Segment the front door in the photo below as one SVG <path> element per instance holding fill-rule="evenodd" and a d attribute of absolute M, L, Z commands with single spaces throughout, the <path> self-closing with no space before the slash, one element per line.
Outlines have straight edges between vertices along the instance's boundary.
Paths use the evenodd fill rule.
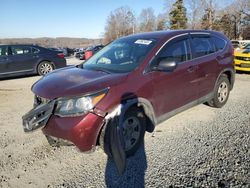
<path fill-rule="evenodd" d="M 153 87 L 154 93 L 151 101 L 155 109 L 155 113 L 158 119 L 162 119 L 167 113 L 179 108 L 197 99 L 198 96 L 197 83 L 196 81 L 198 77 L 197 72 L 198 68 L 195 61 L 191 60 L 191 52 L 190 48 L 189 35 L 187 35 L 175 38 L 168 42 L 157 55 L 153 64 L 158 62 L 162 59 L 169 61 L 173 61 L 177 63 L 177 67 L 174 71 L 170 72 L 155 71 L 150 73 L 153 79 Z"/>

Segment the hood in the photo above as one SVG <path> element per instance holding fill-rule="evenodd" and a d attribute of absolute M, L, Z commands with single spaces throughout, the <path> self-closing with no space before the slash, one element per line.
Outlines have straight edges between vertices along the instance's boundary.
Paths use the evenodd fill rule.
<path fill-rule="evenodd" d="M 89 93 L 95 92 L 118 84 L 122 82 L 127 78 L 127 74 L 111 74 L 103 72 L 83 69 L 71 66 L 69 67 L 57 70 L 43 77 L 35 83 L 32 87 L 32 91 L 37 95 L 44 98 L 49 99 L 53 99 L 61 97 L 79 96 L 84 94 Z"/>
<path fill-rule="evenodd" d="M 239 55 L 242 54 L 250 54 L 250 49 L 239 49 L 241 50 L 237 50 L 236 49 L 235 54 Z"/>

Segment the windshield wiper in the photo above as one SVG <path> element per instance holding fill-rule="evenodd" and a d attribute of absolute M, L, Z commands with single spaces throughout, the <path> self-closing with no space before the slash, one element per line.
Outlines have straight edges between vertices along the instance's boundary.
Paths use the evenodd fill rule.
<path fill-rule="evenodd" d="M 106 69 L 99 67 L 92 67 L 90 70 L 98 71 L 110 74 L 112 73 Z"/>

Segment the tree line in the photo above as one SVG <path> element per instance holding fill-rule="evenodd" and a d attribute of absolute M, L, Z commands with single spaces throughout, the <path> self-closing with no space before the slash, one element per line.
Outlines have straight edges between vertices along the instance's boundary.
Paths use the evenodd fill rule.
<path fill-rule="evenodd" d="M 217 4 L 225 2 L 229 0 L 174 0 L 170 1 L 168 0 L 163 7 L 165 11 L 155 16 L 154 10 L 151 8 L 144 8 L 137 17 L 133 10 L 127 6 L 120 7 L 111 12 L 107 18 L 104 35 L 104 38 L 107 43 L 120 37 L 135 33 L 153 31 L 179 29 L 199 29 L 214 30 L 222 32 L 231 39 L 250 39 L 250 0 L 233 0 L 228 6 L 220 7 Z"/>

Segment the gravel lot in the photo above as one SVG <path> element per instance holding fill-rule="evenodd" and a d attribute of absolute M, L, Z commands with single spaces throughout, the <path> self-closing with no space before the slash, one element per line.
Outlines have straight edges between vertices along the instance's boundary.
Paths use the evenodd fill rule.
<path fill-rule="evenodd" d="M 227 104 L 221 109 L 211 108 L 205 105 L 200 105 L 177 115 L 158 126 L 153 134 L 146 134 L 145 143 L 135 155 L 127 160 L 127 168 L 124 176 L 118 177 L 113 161 L 107 158 L 101 149 L 91 154 L 84 154 L 79 152 L 73 147 L 51 148 L 40 131 L 25 135 L 22 128 L 21 116 L 33 107 L 33 95 L 30 90 L 31 85 L 40 78 L 38 76 L 10 79 L 0 81 L 0 187 L 124 187 L 250 187 L 250 74 L 237 74 L 235 86 Z M 68 59 L 69 64 L 75 64 L 79 61 Z"/>

